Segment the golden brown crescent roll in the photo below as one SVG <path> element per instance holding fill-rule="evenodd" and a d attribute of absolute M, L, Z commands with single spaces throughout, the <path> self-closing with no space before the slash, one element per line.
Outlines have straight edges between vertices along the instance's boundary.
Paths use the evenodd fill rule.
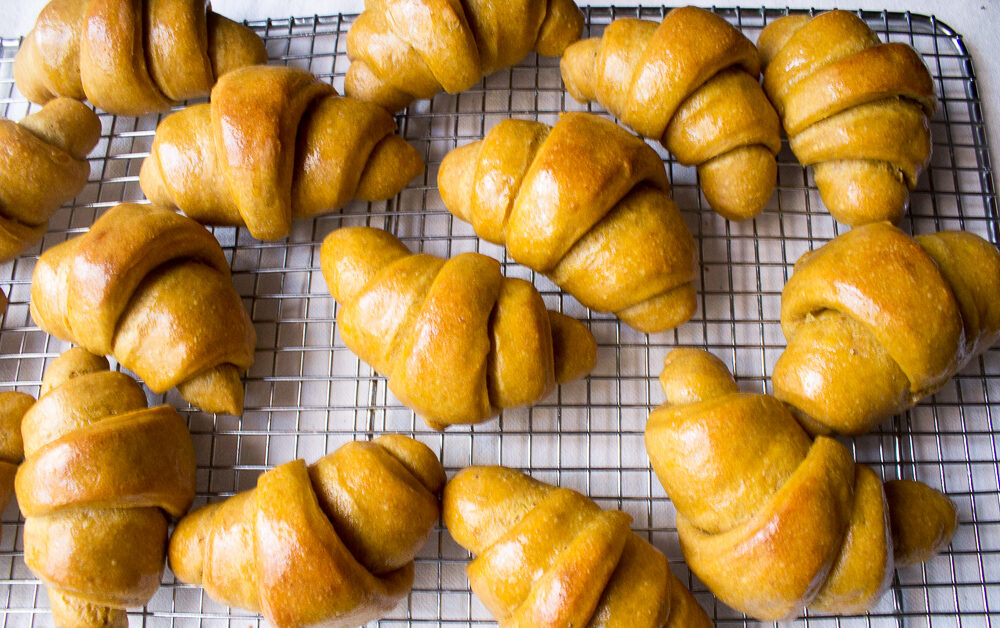
<path fill-rule="evenodd" d="M 671 9 L 660 24 L 631 18 L 615 20 L 606 27 L 602 37 L 582 40 L 568 47 L 560 63 L 563 79 L 570 94 L 579 102 L 596 101 L 641 135 L 660 141 L 682 165 L 697 165 L 701 187 L 711 207 L 727 219 L 740 220 L 758 216 L 771 196 L 778 176 L 775 156 L 780 149 L 780 121 L 758 82 L 760 67 L 755 46 L 726 20 L 704 9 L 693 7 Z"/>
<path fill-rule="evenodd" d="M 883 483 L 869 467 L 855 463 L 848 448 L 829 437 L 810 438 L 783 404 L 770 395 L 741 393 L 726 366 L 711 354 L 698 349 L 675 349 L 667 356 L 660 379 L 668 401 L 650 414 L 644 438 L 652 467 L 677 510 L 677 526 L 681 547 L 692 572 L 726 604 L 757 619 L 771 621 L 794 617 L 804 608 L 831 614 L 858 614 L 874 607 L 889 586 L 895 562 L 902 565 L 929 559 L 949 544 L 957 524 L 956 508 L 947 496 L 916 481 L 899 480 Z"/>
<path fill-rule="evenodd" d="M 542 483 L 512 469 L 501 467 L 470 467 L 458 473 L 444 488 L 443 519 L 453 539 L 477 557 L 465 568 L 472 589 L 501 626 L 541 626 L 553 628 L 579 626 L 618 628 L 691 628 L 713 625 L 691 594 L 671 572 L 666 557 L 629 528 L 630 516 L 618 510 L 604 511 L 588 497 L 574 491 Z"/>
<path fill-rule="evenodd" d="M 472 224 L 478 236 L 506 247 L 514 260 L 546 275 L 590 309 L 614 313 L 631 326 L 645 332 L 666 331 L 690 319 L 697 306 L 693 284 L 695 250 L 693 238 L 671 198 L 663 163 L 652 148 L 614 123 L 592 114 L 564 113 L 554 127 L 531 121 L 506 120 L 496 125 L 483 140 L 457 148 L 446 155 L 439 169 L 438 186 L 448 211 Z"/>
<path fill-rule="evenodd" d="M 213 235 L 195 221 L 158 206 L 120 204 L 102 215 L 87 233 L 46 250 L 36 263 L 31 288 L 30 314 L 41 329 L 61 339 L 76 343 L 98 355 L 113 355 L 120 364 L 140 376 L 155 393 L 162 393 L 176 386 L 184 400 L 205 411 L 240 415 L 243 403 L 243 385 L 239 377 L 253 362 L 256 339 L 254 328 L 231 282 L 227 258 Z"/>
<path fill-rule="evenodd" d="M 354 627 L 379 618 L 393 609 L 411 590 L 414 574 L 413 560 L 440 517 L 437 493 L 445 482 L 444 470 L 428 446 L 402 435 L 384 435 L 370 442 L 350 442 L 308 467 L 301 459 L 281 465 L 259 476 L 256 488 L 199 509 L 182 519 L 171 537 L 169 548 L 170 567 L 182 582 L 202 585 L 209 597 L 221 603 L 262 614 L 275 628 L 318 626 Z"/>
<path fill-rule="evenodd" d="M 21 392 L 8 391 L 0 393 L 0 511 L 4 510 L 14 494 L 14 482 L 17 469 L 24 456 L 24 451 L 21 432 L 21 424 L 22 418 L 35 401 L 31 396 Z"/>
<path fill-rule="evenodd" d="M 254 66 L 236 70 L 222 77 L 212 91 L 211 103 L 196 105 L 167 116 L 158 126 L 149 158 L 144 161 L 140 174 L 140 186 L 153 203 L 177 207 L 202 224 L 247 226 L 254 238 L 272 240 L 288 236 L 293 218 L 311 218 L 337 210 L 353 199 L 372 201 L 392 198 L 425 167 L 415 148 L 393 132 L 396 127 L 392 116 L 376 105 L 338 96 L 335 90 L 305 70 L 279 66 Z"/>
<path fill-rule="evenodd" d="M 0 263 L 14 259 L 42 238 L 52 215 L 62 204 L 76 196 L 86 185 L 90 171 L 86 157 L 98 141 L 101 131 L 100 121 L 90 108 L 72 99 L 58 98 L 49 102 L 38 111 L 25 117 L 18 123 L 0 118 Z"/>
<path fill-rule="evenodd" d="M 347 95 L 376 103 L 391 111 L 401 110 L 415 99 L 428 98 L 443 90 L 453 94 L 468 89 L 485 76 L 518 63 L 533 50 L 543 56 L 559 56 L 570 42 L 579 39 L 583 26 L 583 15 L 572 0 L 365 0 L 365 10 L 355 21 L 348 32 L 347 51 L 351 63 L 344 81 Z"/>
<path fill-rule="evenodd" d="M 267 54 L 262 41 L 252 30 L 208 10 L 209 0 L 51 0 L 41 11 L 34 27 L 25 38 L 16 56 L 13 69 L 17 87 L 28 100 L 41 104 L 59 96 L 82 100 L 86 98 L 97 107 L 115 114 L 138 116 L 167 110 L 178 101 L 206 96 L 218 77 L 235 68 L 267 62 Z"/>
<path fill-rule="evenodd" d="M 994 344 L 1000 333 L 1000 253 L 993 244 L 967 232 L 941 232 L 912 238 L 885 222 L 857 227 L 800 258 L 782 293 L 781 324 L 788 345 L 775 364 L 772 380 L 775 396 L 794 407 L 807 430 L 818 433 L 864 434 L 885 418 L 904 411 L 938 390 L 967 363 Z"/>
<path fill-rule="evenodd" d="M 76 347 L 59 356 L 45 372 L 39 400 L 25 413 L 21 427 L 26 458 L 16 475 L 16 493 L 24 519 L 24 562 L 47 587 L 55 625 L 67 627 L 98 626 L 127 627 L 125 609 L 145 605 L 159 587 L 166 549 L 168 516 L 178 517 L 188 510 L 195 493 L 195 452 L 185 421 L 169 405 L 147 408 L 145 393 L 132 378 L 122 373 L 110 371 L 107 360 Z"/>
<path fill-rule="evenodd" d="M 555 384 L 574 380 L 592 371 L 596 360 L 596 341 L 582 322 L 546 309 L 540 293 L 527 281 L 503 277 L 498 261 L 476 253 L 466 253 L 447 260 L 424 254 L 413 254 L 391 233 L 367 227 L 344 227 L 326 236 L 321 249 L 321 268 L 332 296 L 339 303 L 338 328 L 346 345 L 387 379 L 389 388 L 401 402 L 415 411 L 435 430 L 459 423 L 478 423 L 496 415 L 503 409 L 533 404 L 553 390 Z"/>
<path fill-rule="evenodd" d="M 815 16 L 791 15 L 776 20 L 764 28 L 757 41 L 764 70 L 763 86 L 781 118 L 792 149 L 802 166 L 813 166 L 816 183 L 825 204 L 836 220 L 852 226 L 885 220 L 899 221 L 922 169 L 928 164 L 931 148 L 929 117 L 937 107 L 932 78 L 917 52 L 904 43 L 885 43 L 854 13 L 836 10 Z"/>

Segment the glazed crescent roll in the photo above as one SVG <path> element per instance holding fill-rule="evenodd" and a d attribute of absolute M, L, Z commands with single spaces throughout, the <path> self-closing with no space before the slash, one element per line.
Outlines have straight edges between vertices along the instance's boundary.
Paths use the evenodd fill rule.
<path fill-rule="evenodd" d="M 775 156 L 780 149 L 780 122 L 759 84 L 760 65 L 754 44 L 724 19 L 702 8 L 684 7 L 671 10 L 660 23 L 628 18 L 615 20 L 605 28 L 602 37 L 581 40 L 567 48 L 559 64 L 568 92 L 580 102 L 596 101 L 639 134 L 660 141 L 682 165 L 697 166 L 701 188 L 712 208 L 729 220 L 743 220 L 759 214 L 771 196 L 778 177 Z"/>
<path fill-rule="evenodd" d="M 885 220 L 896 222 L 900 219 L 923 168 L 929 163 L 931 147 L 929 120 L 937 105 L 931 76 L 917 52 L 903 42 L 881 43 L 877 35 L 856 14 L 835 10 L 815 16 L 791 15 L 776 20 L 764 28 L 757 41 L 764 69 L 763 86 L 781 118 L 792 150 L 803 166 L 813 166 L 815 180 L 824 203 L 837 221 L 853 226 Z"/>
<path fill-rule="evenodd" d="M 355 21 L 348 32 L 347 51 L 351 63 L 344 80 L 347 95 L 376 103 L 393 112 L 401 110 L 414 100 L 432 97 L 442 90 L 454 94 L 468 89 L 485 76 L 517 64 L 533 50 L 544 56 L 559 56 L 570 42 L 579 39 L 583 26 L 583 15 L 572 0 L 508 0 L 501 2 L 478 0 L 365 0 L 365 10 Z"/>
<path fill-rule="evenodd" d="M 428 446 L 402 435 L 384 435 L 370 442 L 351 441 L 308 467 L 301 459 L 281 465 L 259 476 L 255 489 L 198 509 L 180 521 L 169 542 L 170 567 L 180 581 L 203 586 L 208 596 L 220 603 L 262 614 L 275 628 L 292 628 L 319 625 L 344 628 L 363 625 L 388 613 L 411 591 L 414 575 L 413 559 L 434 528 L 440 514 L 436 494 L 445 482 L 444 470 Z"/>
<path fill-rule="evenodd" d="M 30 314 L 41 329 L 65 341 L 76 343 L 98 355 L 113 355 L 120 364 L 142 378 L 154 393 L 163 393 L 175 386 L 183 398 L 202 411 L 240 415 L 243 403 L 243 385 L 239 377 L 253 363 L 256 333 L 240 298 L 232 286 L 228 261 L 214 236 L 194 221 L 158 206 L 120 204 L 103 214 L 87 233 L 48 249 L 36 263 L 31 286 Z"/>
<path fill-rule="evenodd" d="M 769 622 L 795 617 L 804 608 L 830 614 L 859 614 L 873 607 L 889 587 L 894 566 L 927 561 L 950 543 L 958 521 L 955 506 L 947 496 L 919 482 L 898 479 L 884 484 L 869 467 L 855 463 L 848 448 L 824 435 L 812 440 L 782 403 L 770 395 L 741 393 L 726 366 L 711 354 L 698 349 L 675 349 L 667 356 L 660 379 L 668 401 L 650 414 L 644 438 L 652 467 L 677 510 L 677 529 L 684 556 L 693 573 L 724 603 L 755 618 Z"/>
<path fill-rule="evenodd" d="M 35 399 L 25 393 L 10 391 L 0 393 L 0 512 L 5 508 L 14 495 L 14 482 L 17 469 L 24 456 L 24 451 L 21 430 L 22 417 L 34 403 Z"/>
<path fill-rule="evenodd" d="M 539 292 L 527 281 L 503 277 L 498 261 L 477 253 L 465 253 L 448 260 L 424 254 L 413 254 L 391 233 L 367 227 L 345 227 L 331 233 L 322 241 L 321 268 L 332 296 L 339 303 L 338 328 L 346 346 L 388 380 L 389 388 L 402 403 L 416 412 L 435 430 L 454 424 L 478 423 L 497 415 L 501 410 L 533 404 L 551 392 L 555 385 L 579 378 L 592 371 L 596 360 L 596 341 L 581 322 L 546 308 Z"/>
<path fill-rule="evenodd" d="M 159 588 L 164 562 L 169 517 L 178 517 L 188 510 L 195 493 L 195 450 L 185 421 L 169 405 L 147 408 L 145 393 L 130 376 L 109 370 L 107 359 L 75 347 L 54 360 L 44 374 L 40 397 L 24 416 L 22 426 L 25 460 L 16 475 L 16 493 L 24 519 L 24 562 L 47 587 L 55 626 L 128 626 L 124 609 L 144 606 Z"/>
<path fill-rule="evenodd" d="M 574 491 L 542 483 L 512 469 L 501 467 L 469 467 L 458 473 L 445 487 L 442 516 L 453 539 L 476 556 L 465 569 L 472 589 L 501 626 L 542 626 L 547 627 L 598 626 L 610 628 L 691 628 L 713 625 L 691 594 L 671 572 L 665 556 L 628 527 L 631 518 L 620 510 L 604 511 L 588 497 Z"/>
<path fill-rule="evenodd" d="M 253 237 L 268 240 L 284 238 L 290 233 L 292 218 L 310 218 L 339 209 L 353 199 L 369 201 L 390 199 L 424 168 L 423 160 L 412 146 L 393 132 L 396 124 L 389 114 L 376 105 L 338 96 L 334 88 L 305 70 L 280 66 L 255 66 L 236 70 L 222 77 L 212 91 L 211 103 L 196 105 L 167 116 L 158 126 L 149 157 L 143 163 L 139 178 L 143 191 L 154 203 L 178 208 L 202 224 L 247 226 Z"/>
<path fill-rule="evenodd" d="M 472 224 L 479 237 L 505 246 L 514 260 L 545 275 L 587 307 L 602 312 L 613 312 L 630 326 L 645 332 L 667 331 L 690 319 L 697 307 L 693 284 L 695 251 L 693 237 L 671 198 L 663 164 L 652 147 L 610 121 L 588 113 L 564 113 L 554 127 L 523 120 L 506 120 L 495 126 L 483 140 L 457 148 L 446 155 L 439 168 L 438 183 L 443 202 L 452 214 Z"/>
<path fill-rule="evenodd" d="M 877 223 L 855 228 L 800 258 L 782 293 L 781 324 L 788 345 L 775 364 L 772 381 L 775 396 L 797 409 L 797 415 L 810 432 L 860 434 L 869 431 L 884 418 L 903 412 L 936 391 L 972 359 L 994 345 L 1000 333 L 1000 254 L 994 245 L 971 233 L 955 231 L 910 237 L 889 223 Z"/>
<path fill-rule="evenodd" d="M 267 54 L 261 39 L 248 28 L 208 10 L 209 0 L 51 0 L 41 11 L 34 27 L 24 39 L 14 61 L 14 75 L 17 87 L 28 100 L 41 104 L 60 96 L 81 100 L 86 98 L 97 107 L 114 114 L 138 116 L 166 110 L 179 101 L 206 96 L 217 78 L 238 67 L 266 63 Z"/>
<path fill-rule="evenodd" d="M 0 118 L 0 263 L 17 257 L 41 239 L 53 214 L 62 204 L 76 196 L 86 185 L 90 171 L 86 156 L 97 144 L 101 131 L 100 121 L 91 109 L 73 99 L 59 98 L 49 102 L 38 111 L 27 116 L 17 123 Z"/>

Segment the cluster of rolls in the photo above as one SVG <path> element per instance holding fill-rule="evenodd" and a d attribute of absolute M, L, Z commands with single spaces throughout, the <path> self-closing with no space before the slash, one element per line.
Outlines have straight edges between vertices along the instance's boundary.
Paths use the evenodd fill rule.
<path fill-rule="evenodd" d="M 253 364 L 256 336 L 219 242 L 203 225 L 242 225 L 259 240 L 287 238 L 296 220 L 336 211 L 349 202 L 393 199 L 426 165 L 417 150 L 396 134 L 392 113 L 441 91 L 456 93 L 533 52 L 561 57 L 565 88 L 579 101 L 592 101 L 696 170 L 708 204 L 728 220 L 750 219 L 764 210 L 775 188 L 782 127 L 834 218 L 855 228 L 800 259 L 782 294 L 781 325 L 789 344 L 773 369 L 774 396 L 741 393 L 725 365 L 701 350 L 674 350 L 660 375 L 668 402 L 650 414 L 645 441 L 652 467 L 676 507 L 680 546 L 692 571 L 725 603 L 758 619 L 780 620 L 808 609 L 839 614 L 867 611 L 885 594 L 895 565 L 919 564 L 949 545 L 958 513 L 947 496 L 915 480 L 882 481 L 831 435 L 864 433 L 933 392 L 1000 337 L 1000 252 L 969 232 L 944 232 L 911 238 L 895 227 L 930 155 L 929 117 L 937 106 L 930 75 L 912 47 L 881 41 L 859 17 L 842 11 L 774 20 L 754 44 L 724 19 L 700 8 L 675 8 L 660 22 L 616 19 L 598 37 L 582 40 L 583 15 L 571 0 L 370 0 L 348 33 L 346 97 L 305 70 L 267 65 L 264 44 L 250 29 L 209 11 L 207 0 L 52 0 L 24 40 L 13 67 L 19 91 L 43 108 L 19 122 L 0 121 L 0 261 L 13 259 L 39 241 L 54 210 L 83 190 L 102 124 L 83 99 L 113 114 L 144 115 L 199 96 L 210 100 L 164 117 L 140 173 L 140 186 L 153 205 L 121 204 L 106 211 L 87 232 L 41 253 L 32 276 L 30 313 L 41 329 L 76 345 L 48 366 L 37 401 L 22 393 L 0 393 L 0 505 L 15 493 L 25 518 L 25 563 L 47 586 L 55 624 L 126 626 L 125 609 L 146 604 L 159 586 L 165 555 L 179 581 L 201 585 L 214 601 L 260 613 L 276 627 L 354 626 L 385 616 L 411 591 L 417 557 L 439 519 L 473 558 L 466 570 L 472 589 L 502 626 L 710 626 L 710 620 L 655 547 L 630 529 L 630 516 L 505 467 L 470 467 L 447 481 L 440 460 L 425 444 L 401 434 L 348 443 L 310 465 L 299 459 L 262 473 L 253 489 L 185 515 L 195 496 L 195 452 L 183 418 L 168 404 L 150 408 L 138 382 L 109 368 L 108 354 L 159 394 L 173 389 L 198 410 L 239 415 L 243 407 L 242 374 Z M 604 117 L 566 112 L 555 125 L 510 119 L 444 157 L 436 179 L 447 210 L 594 311 L 610 312 L 643 333 L 670 331 L 696 312 L 694 239 L 672 199 L 663 161 L 645 141 Z M 444 259 L 412 251 L 388 231 L 353 226 L 332 231 L 323 241 L 319 258 L 345 344 L 386 379 L 392 394 L 436 429 L 485 421 L 510 408 L 530 405 L 595 368 L 598 344 L 585 324 L 550 309 L 531 282 L 504 277 L 499 261 L 473 252 Z"/>

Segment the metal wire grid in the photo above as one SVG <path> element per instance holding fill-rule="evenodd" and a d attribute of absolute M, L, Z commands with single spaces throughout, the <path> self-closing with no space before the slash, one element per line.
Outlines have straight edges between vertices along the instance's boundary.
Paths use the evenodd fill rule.
<path fill-rule="evenodd" d="M 447 214 L 434 184 L 441 157 L 455 146 L 479 139 L 502 118 L 517 117 L 554 123 L 563 110 L 593 110 L 565 96 L 556 60 L 532 56 L 517 67 L 497 73 L 459 96 L 442 95 L 415 105 L 398 118 L 400 133 L 422 152 L 429 170 L 390 203 L 351 204 L 344 212 L 296 224 L 288 242 L 258 243 L 244 229 L 214 228 L 232 265 L 234 282 L 254 320 L 258 336 L 257 359 L 248 376 L 244 417 L 215 417 L 190 409 L 175 392 L 149 398 L 185 409 L 198 455 L 198 504 L 253 487 L 259 472 L 297 457 L 314 460 L 344 442 L 389 431 L 410 434 L 434 448 L 451 474 L 470 464 L 503 464 L 529 471 L 534 477 L 585 492 L 604 506 L 624 510 L 634 518 L 633 527 L 660 548 L 718 625 L 748 625 L 752 622 L 718 602 L 687 570 L 678 547 L 672 506 L 649 469 L 641 437 L 648 411 L 663 400 L 656 380 L 665 354 L 676 345 L 706 347 L 730 364 L 744 390 L 769 391 L 768 375 L 784 344 L 778 320 L 781 289 L 796 258 L 840 232 L 821 204 L 811 177 L 784 146 L 779 158 L 779 187 L 763 216 L 743 224 L 728 223 L 709 210 L 697 189 L 695 170 L 680 166 L 659 149 L 674 185 L 674 196 L 699 244 L 699 310 L 691 322 L 672 332 L 646 336 L 607 315 L 591 313 L 543 278 L 510 261 L 502 248 L 478 240 L 470 227 Z M 435 433 L 393 398 L 384 381 L 346 349 L 336 332 L 336 309 L 318 270 L 319 243 L 328 232 L 348 223 L 389 228 L 413 249 L 448 256 L 473 249 L 501 260 L 506 274 L 533 280 L 549 305 L 586 321 L 600 343 L 597 368 L 589 378 L 566 385 L 532 408 L 507 412 L 497 421 Z M 884 478 L 913 477 L 945 490 L 958 503 L 961 525 L 950 550 L 927 565 L 898 570 L 892 590 L 869 615 L 856 618 L 803 617 L 806 625 L 987 625 L 1000 616 L 1000 478 L 993 413 L 1000 398 L 1000 349 L 978 358 L 931 400 L 851 443 L 859 461 L 872 465 Z M 903 228 L 918 234 L 946 228 L 965 228 L 997 242 L 997 204 L 983 118 L 971 59 L 959 34 L 931 16 L 863 11 L 860 15 L 886 40 L 907 42 L 923 54 L 942 100 L 931 124 L 935 148 L 932 164 L 914 193 Z M 39 251 L 84 231 L 103 210 L 121 201 L 142 199 L 136 177 L 159 119 L 101 115 L 104 133 L 91 158 L 91 181 L 77 199 L 56 214 L 41 246 L 0 269 L 0 284 L 11 296 L 0 334 L 0 386 L 37 394 L 44 366 L 67 347 L 34 327 L 28 314 L 29 284 Z M 490 616 L 469 591 L 463 569 L 469 556 L 439 527 L 418 558 L 414 593 L 379 625 L 490 625 Z M 341 88 L 346 67 L 345 35 L 354 16 L 337 15 L 250 23 L 265 40 L 272 62 L 304 67 Z M 22 520 L 14 504 L 4 512 L 0 545 L 0 601 L 3 626 L 51 625 L 46 595 L 23 563 Z M 129 613 L 132 625 L 260 625 L 259 617 L 214 603 L 197 587 L 177 583 L 168 571 L 159 592 L 141 612 Z M 0 106 L 6 116 L 17 120 L 30 109 L 12 85 L 11 63 L 20 40 L 3 38 L 0 53 Z M 648 9 L 586 8 L 587 32 L 596 36 L 611 19 L 630 16 L 661 20 L 667 8 Z M 715 9 L 754 40 L 761 27 L 786 11 L 750 9 Z"/>

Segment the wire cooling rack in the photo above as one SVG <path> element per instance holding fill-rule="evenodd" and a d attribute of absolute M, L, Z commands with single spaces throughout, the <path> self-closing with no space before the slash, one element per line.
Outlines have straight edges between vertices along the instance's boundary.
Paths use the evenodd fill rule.
<path fill-rule="evenodd" d="M 188 417 L 198 456 L 198 504 L 253 487 L 261 471 L 300 456 L 311 462 L 344 442 L 393 431 L 412 435 L 434 448 L 451 474 L 469 464 L 502 464 L 528 470 L 534 477 L 585 492 L 606 507 L 622 509 L 633 517 L 633 527 L 667 554 L 673 567 L 718 625 L 748 625 L 753 623 L 717 601 L 686 569 L 678 546 L 672 506 L 650 471 L 641 438 L 647 413 L 664 399 L 656 381 L 665 354 L 675 346 L 707 347 L 731 366 L 744 390 L 769 391 L 768 375 L 784 344 L 778 320 L 780 291 L 797 257 L 838 234 L 838 227 L 823 208 L 810 175 L 799 166 L 785 144 L 779 158 L 779 187 L 763 216 L 742 224 L 728 223 L 709 210 L 697 189 L 695 170 L 679 166 L 662 152 L 677 202 L 699 244 L 699 311 L 692 320 L 673 332 L 646 336 L 605 315 L 592 313 L 539 276 L 508 260 L 502 248 L 478 240 L 470 227 L 447 214 L 434 184 L 442 156 L 457 145 L 479 139 L 502 118 L 515 117 L 554 123 L 562 110 L 591 109 L 574 102 L 563 90 L 557 60 L 531 57 L 515 68 L 497 73 L 463 94 L 418 103 L 398 119 L 401 134 L 422 152 L 429 170 L 389 203 L 353 204 L 340 213 L 296 224 L 288 242 L 261 243 L 242 229 L 214 229 L 232 263 L 234 281 L 257 327 L 257 359 L 248 376 L 244 417 L 214 417 L 191 409 L 173 392 L 151 401 L 173 403 Z M 528 278 L 542 291 L 547 304 L 586 321 L 600 343 L 597 367 L 588 379 L 565 385 L 533 408 L 507 412 L 497 421 L 435 433 L 393 398 L 382 379 L 344 347 L 336 331 L 336 308 L 319 273 L 319 243 L 328 232 L 348 223 L 388 228 L 413 249 L 446 256 L 473 249 L 500 259 L 507 275 Z M 1000 429 L 992 416 L 1000 407 L 1000 350 L 993 349 L 973 362 L 935 397 L 852 443 L 858 460 L 873 466 L 884 478 L 916 478 L 946 491 L 958 504 L 961 525 L 950 549 L 926 565 L 898 570 L 891 590 L 870 614 L 856 619 L 805 615 L 805 625 L 982 626 L 1000 618 L 1000 500 L 997 452 Z M 997 242 L 997 199 L 973 65 L 960 35 L 931 16 L 866 11 L 860 15 L 886 40 L 906 42 L 923 54 L 942 100 L 932 122 L 934 159 L 915 192 L 903 228 L 914 233 L 961 227 Z M 85 230 L 101 212 L 120 201 L 142 199 L 137 176 L 159 118 L 101 116 L 104 134 L 91 159 L 91 181 L 75 201 L 55 215 L 43 243 L 15 262 L 0 266 L 0 286 L 11 296 L 0 334 L 0 389 L 14 388 L 36 394 L 45 365 L 67 347 L 34 327 L 28 313 L 30 277 L 39 252 Z M 469 591 L 463 569 L 469 556 L 440 527 L 418 556 L 413 594 L 378 625 L 491 625 L 490 616 Z M 346 67 L 345 36 L 354 15 L 260 21 L 250 24 L 265 38 L 272 62 L 307 68 L 341 88 Z M 0 600 L 4 626 L 51 625 L 47 596 L 23 563 L 23 522 L 13 504 L 4 511 L 0 547 Z M 132 626 L 259 625 L 259 617 L 212 602 L 199 587 L 180 584 L 167 571 L 161 589 L 141 612 L 129 613 Z M 20 39 L 3 39 L 0 60 L 0 113 L 17 120 L 30 109 L 13 87 L 10 67 Z M 755 41 L 762 26 L 785 12 L 759 9 L 716 9 Z M 621 17 L 661 19 L 666 9 L 586 9 L 588 33 L 597 35 L 610 20 Z"/>

